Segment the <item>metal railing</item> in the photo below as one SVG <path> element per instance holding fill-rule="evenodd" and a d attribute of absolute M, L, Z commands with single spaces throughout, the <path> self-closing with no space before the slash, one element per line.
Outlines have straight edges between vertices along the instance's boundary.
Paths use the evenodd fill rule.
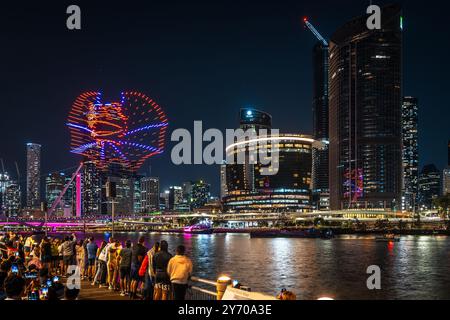
<path fill-rule="evenodd" d="M 191 280 L 195 285 L 189 285 L 189 287 L 187 291 L 186 298 L 188 300 L 217 300 L 217 293 L 218 292 L 209 290 L 203 287 L 211 286 L 216 287 L 216 282 L 214 281 L 203 279 L 196 277 L 191 277 L 190 281 Z"/>

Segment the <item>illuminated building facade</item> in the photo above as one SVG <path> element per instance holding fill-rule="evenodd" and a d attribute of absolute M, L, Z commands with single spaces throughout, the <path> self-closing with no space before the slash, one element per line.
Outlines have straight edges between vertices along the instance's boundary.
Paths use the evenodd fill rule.
<path fill-rule="evenodd" d="M 101 213 L 105 215 L 112 215 L 112 201 L 114 201 L 114 211 L 115 215 L 131 215 L 134 211 L 134 188 L 135 174 L 119 163 L 110 163 L 107 171 L 102 173 L 102 190 Z M 107 182 L 115 183 L 116 189 L 116 196 L 114 200 L 106 198 L 106 186 Z"/>
<path fill-rule="evenodd" d="M 143 213 L 147 213 L 161 210 L 160 209 L 160 189 L 159 178 L 155 177 L 144 177 L 140 179 L 141 203 L 141 210 Z"/>
<path fill-rule="evenodd" d="M 397 211 L 401 209 L 402 177 L 402 81 L 401 75 L 402 49 L 401 6 L 394 4 L 382 8 L 382 28 L 378 30 L 369 30 L 366 24 L 367 16 L 362 16 L 347 23 L 335 32 L 330 41 L 329 82 L 329 118 L 330 150 L 329 154 L 330 184 L 330 200 L 331 210 L 366 208 L 378 208 Z"/>
<path fill-rule="evenodd" d="M 248 155 L 246 155 L 246 160 L 244 164 L 227 164 L 225 170 L 226 170 L 226 174 L 225 178 L 228 192 L 240 190 L 254 191 L 255 187 L 254 183 L 255 177 L 255 170 L 254 165 L 249 163 L 248 159 Z M 245 131 L 248 130 L 253 130 L 257 133 L 262 129 L 270 130 L 272 125 L 272 117 L 268 113 L 252 108 L 244 108 L 240 110 L 239 119 L 240 124 L 239 128 Z"/>
<path fill-rule="evenodd" d="M 417 201 L 418 189 L 419 167 L 418 135 L 418 99 L 413 97 L 404 97 L 402 107 L 402 142 L 403 150 L 402 148 L 403 157 L 402 155 L 403 163 L 403 185 L 402 208 L 403 211 L 411 212 L 415 212 Z"/>
<path fill-rule="evenodd" d="M 0 173 L 0 216 L 4 215 L 9 217 L 18 215 L 20 211 L 21 207 L 21 195 L 20 186 L 18 182 L 11 179 L 11 178 L 7 172 L 2 172 L 4 173 Z"/>
<path fill-rule="evenodd" d="M 9 217 L 14 217 L 19 215 L 21 208 L 21 191 L 19 183 L 15 181 L 10 180 L 9 184 L 7 185 L 5 190 L 5 194 L 4 213 Z"/>
<path fill-rule="evenodd" d="M 421 172 L 419 178 L 419 196 L 418 198 L 420 211 L 429 210 L 434 209 L 433 200 L 440 196 L 441 180 L 440 171 L 432 164 L 424 166 Z"/>
<path fill-rule="evenodd" d="M 220 200 L 224 198 L 227 194 L 228 193 L 227 184 L 227 166 L 225 160 L 220 166 Z"/>
<path fill-rule="evenodd" d="M 41 195 L 40 190 L 40 185 L 41 181 L 40 178 L 41 156 L 41 145 L 32 143 L 28 143 L 27 146 L 27 208 L 40 208 Z"/>
<path fill-rule="evenodd" d="M 209 201 L 210 197 L 210 184 L 207 183 L 202 180 L 198 181 L 191 182 L 191 190 L 190 199 L 189 203 L 191 208 L 194 209 L 202 207 Z"/>
<path fill-rule="evenodd" d="M 312 205 L 315 210 L 329 210 L 329 102 L 328 91 L 329 55 L 329 46 L 319 40 L 313 48 L 313 135 L 315 140 L 323 142 L 321 148 L 313 148 L 312 155 Z"/>
<path fill-rule="evenodd" d="M 46 177 L 45 184 L 46 199 L 47 205 L 50 208 L 57 199 L 62 192 L 65 186 L 66 181 L 66 177 L 64 173 L 63 173 L 53 172 L 55 173 L 51 173 Z M 56 210 L 61 209 L 62 209 L 61 205 L 60 203 L 59 207 L 55 208 Z"/>
<path fill-rule="evenodd" d="M 170 186 L 169 189 L 169 210 L 175 210 L 175 211 L 179 210 L 179 207 L 183 204 L 183 200 L 184 200 L 182 187 L 178 186 Z"/>
<path fill-rule="evenodd" d="M 82 174 L 82 210 L 84 215 L 95 215 L 101 213 L 102 189 L 102 173 L 98 169 L 94 161 L 88 161 L 84 163 Z"/>
<path fill-rule="evenodd" d="M 442 181 L 442 193 L 445 197 L 445 195 L 450 195 L 450 167 L 443 170 Z"/>
<path fill-rule="evenodd" d="M 258 211 L 275 212 L 306 212 L 312 209 L 311 203 L 312 153 L 313 146 L 319 146 L 317 142 L 310 136 L 294 134 L 280 134 L 279 137 L 274 138 L 273 142 L 277 145 L 279 152 L 278 165 L 279 169 L 277 175 L 267 176 L 256 174 L 254 183 L 255 187 L 253 191 L 243 190 L 229 190 L 227 197 L 224 198 L 224 211 L 252 212 Z M 239 149 L 229 145 L 226 152 L 236 153 Z M 258 145 L 249 147 L 248 149 L 257 148 L 257 153 L 264 145 Z M 258 164 L 254 167 L 259 171 L 262 167 Z"/>

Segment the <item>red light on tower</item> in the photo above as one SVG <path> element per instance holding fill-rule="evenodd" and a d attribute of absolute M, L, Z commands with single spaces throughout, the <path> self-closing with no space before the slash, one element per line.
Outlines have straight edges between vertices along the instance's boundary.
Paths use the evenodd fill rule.
<path fill-rule="evenodd" d="M 308 19 L 307 17 L 304 17 L 303 20 L 305 23 L 309 20 Z"/>

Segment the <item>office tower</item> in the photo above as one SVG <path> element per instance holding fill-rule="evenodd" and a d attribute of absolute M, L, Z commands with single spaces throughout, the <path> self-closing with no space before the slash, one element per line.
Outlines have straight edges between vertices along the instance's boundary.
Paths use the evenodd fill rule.
<path fill-rule="evenodd" d="M 159 178 L 155 177 L 144 177 L 140 179 L 141 199 L 141 209 L 143 213 L 148 213 L 160 210 L 160 191 Z"/>
<path fill-rule="evenodd" d="M 134 186 L 133 209 L 135 211 L 132 213 L 137 214 L 142 213 L 141 200 L 141 180 L 143 177 L 144 176 L 136 175 L 133 180 Z"/>
<path fill-rule="evenodd" d="M 46 177 L 45 184 L 45 195 L 48 208 L 51 208 L 53 204 L 57 199 L 60 195 L 64 189 L 66 181 L 66 177 L 64 173 L 54 172 L 56 173 L 51 173 Z M 61 202 L 54 210 L 62 209 L 64 206 L 64 202 Z"/>
<path fill-rule="evenodd" d="M 257 175 L 254 165 L 250 163 L 248 154 L 246 151 L 244 164 L 226 164 L 226 171 L 227 192 L 242 190 L 253 191 L 255 187 L 254 184 L 255 174 Z M 252 130 L 257 134 L 262 129 L 270 131 L 272 124 L 272 117 L 268 113 L 252 108 L 244 108 L 240 110 L 239 117 L 239 121 L 240 125 L 239 128 L 245 131 Z"/>
<path fill-rule="evenodd" d="M 10 182 L 10 178 L 8 174 L 9 173 L 4 172 L 2 173 L 0 173 L 0 215 L 4 215 L 6 212 L 6 189 Z"/>
<path fill-rule="evenodd" d="M 312 204 L 314 209 L 319 210 L 329 210 L 329 102 L 328 91 L 329 55 L 329 46 L 325 39 L 317 42 L 313 49 L 313 136 L 315 140 L 323 142 L 320 148 L 313 148 L 312 153 Z"/>
<path fill-rule="evenodd" d="M 254 181 L 255 191 L 241 190 L 235 190 L 229 191 L 223 202 L 226 211 L 251 212 L 307 212 L 311 210 L 312 153 L 313 146 L 318 147 L 319 142 L 314 140 L 311 136 L 307 136 L 298 134 L 280 134 L 276 139 L 279 151 L 279 156 L 277 161 L 278 171 L 277 175 L 267 176 L 256 176 Z M 237 152 L 236 149 L 231 148 L 228 152 Z M 260 168 L 259 164 L 255 165 L 257 170 Z M 259 152 L 260 145 L 256 146 Z"/>
<path fill-rule="evenodd" d="M 442 193 L 444 196 L 449 195 L 450 195 L 450 167 L 447 168 L 443 170 L 442 181 Z"/>
<path fill-rule="evenodd" d="M 220 200 L 221 200 L 226 196 L 228 192 L 227 191 L 227 169 L 226 161 L 223 161 L 221 165 L 220 166 Z"/>
<path fill-rule="evenodd" d="M 69 217 L 73 216 L 76 212 L 76 180 L 72 181 L 70 184 L 71 176 L 66 175 L 64 183 L 65 187 L 66 186 L 70 183 L 64 195 L 62 201 L 64 209 L 64 217 Z M 84 208 L 84 201 L 82 204 L 82 208 Z M 83 211 L 83 215 L 87 214 Z M 82 182 L 83 180 L 83 175 L 82 177 Z M 82 194 L 83 198 L 84 194 Z"/>
<path fill-rule="evenodd" d="M 424 166 L 419 176 L 419 196 L 418 198 L 419 202 L 420 210 L 428 210 L 433 209 L 433 200 L 440 196 L 441 178 L 439 171 L 433 163 L 428 165 Z"/>
<path fill-rule="evenodd" d="M 208 201 L 210 197 L 210 185 L 205 182 L 202 180 L 198 181 L 196 181 L 191 183 L 192 187 L 191 192 L 191 199 L 190 204 L 193 209 L 199 208 L 204 206 Z"/>
<path fill-rule="evenodd" d="M 169 197 L 170 191 L 168 190 L 163 191 L 165 192 L 160 193 L 160 210 L 165 211 L 165 210 L 169 210 Z"/>
<path fill-rule="evenodd" d="M 169 189 L 169 205 L 168 209 L 171 210 L 178 210 L 179 208 L 183 203 L 183 192 L 182 187 L 178 186 L 170 186 Z"/>
<path fill-rule="evenodd" d="M 114 203 L 114 215 L 132 215 L 134 211 L 134 185 L 135 175 L 128 167 L 120 163 L 110 163 L 107 170 L 101 173 L 102 181 L 102 190 L 101 213 L 110 216 L 113 212 L 113 201 Z M 106 186 L 108 182 L 110 183 L 114 183 L 116 188 L 116 197 L 113 199 L 107 197 Z"/>
<path fill-rule="evenodd" d="M 402 84 L 401 68 L 402 52 L 401 6 L 394 4 L 382 8 L 382 29 L 369 30 L 366 25 L 367 16 L 357 18 L 347 23 L 336 31 L 330 40 L 329 83 L 329 117 L 330 151 L 329 155 L 330 183 L 330 202 L 332 210 L 360 208 L 379 208 L 401 210 L 402 172 L 402 132 L 401 128 Z"/>
<path fill-rule="evenodd" d="M 411 97 L 404 97 L 402 107 L 402 143 L 403 147 L 402 151 L 403 165 L 403 186 L 402 209 L 404 211 L 411 212 L 415 212 L 416 203 L 418 191 L 419 162 L 418 141 L 418 102 L 417 98 Z"/>
<path fill-rule="evenodd" d="M 98 169 L 95 163 L 91 161 L 86 161 L 83 166 L 81 175 L 82 189 L 82 209 L 83 215 L 96 215 L 101 213 L 102 203 L 102 173 Z M 74 188 L 71 194 L 75 192 Z"/>
<path fill-rule="evenodd" d="M 16 181 L 10 180 L 9 184 L 6 186 L 5 195 L 4 213 L 9 217 L 11 217 L 18 216 L 20 212 L 21 208 L 21 191 L 19 183 Z"/>
<path fill-rule="evenodd" d="M 27 146 L 27 207 L 32 208 L 40 208 L 41 195 L 40 194 L 40 183 L 41 149 L 41 145 L 30 143 Z"/>

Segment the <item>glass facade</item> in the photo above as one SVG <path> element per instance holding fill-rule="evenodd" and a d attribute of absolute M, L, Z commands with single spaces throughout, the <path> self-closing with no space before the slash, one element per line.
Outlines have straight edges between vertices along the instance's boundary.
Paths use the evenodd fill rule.
<path fill-rule="evenodd" d="M 40 192 L 40 182 L 41 184 L 40 175 L 41 149 L 41 146 L 37 144 L 29 143 L 27 146 L 27 207 L 32 208 L 40 208 L 41 195 Z"/>
<path fill-rule="evenodd" d="M 401 75 L 402 47 L 402 34 L 400 26 L 401 7 L 397 5 L 390 5 L 382 8 L 382 30 L 368 30 L 366 24 L 366 16 L 355 19 L 342 26 L 332 37 L 330 43 L 329 95 L 330 147 L 330 202 L 332 210 L 355 208 L 378 208 L 400 210 L 402 185 L 402 132 L 401 128 L 402 112 L 402 79 Z"/>

